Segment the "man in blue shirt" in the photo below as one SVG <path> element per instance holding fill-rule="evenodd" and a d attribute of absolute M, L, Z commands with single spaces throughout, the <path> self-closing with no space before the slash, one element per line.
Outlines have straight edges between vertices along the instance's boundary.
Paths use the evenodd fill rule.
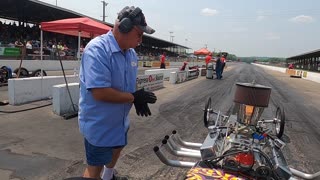
<path fill-rule="evenodd" d="M 107 180 L 114 178 L 113 174 L 113 170 L 122 149 L 127 143 L 127 132 L 129 128 L 129 122 L 128 115 L 133 103 L 134 104 L 138 115 L 145 116 L 152 115 L 147 103 L 156 103 L 156 96 L 151 92 L 147 92 L 142 89 L 136 91 L 137 63 L 138 58 L 133 48 L 139 45 L 142 41 L 143 32 L 150 34 L 156 32 L 147 25 L 141 9 L 133 7 L 126 7 L 119 13 L 113 29 L 107 33 L 94 39 L 89 42 L 84 51 L 82 58 L 80 70 L 80 89 L 79 112 L 79 128 L 84 137 L 87 162 L 88 166 L 85 170 L 83 177 L 87 178 L 91 178 Z M 101 176 L 102 168 L 105 168 Z"/>

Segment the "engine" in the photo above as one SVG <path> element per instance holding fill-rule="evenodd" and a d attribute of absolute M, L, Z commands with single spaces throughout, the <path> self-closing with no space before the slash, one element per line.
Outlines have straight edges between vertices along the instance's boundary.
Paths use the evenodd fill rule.
<path fill-rule="evenodd" d="M 271 88 L 253 83 L 237 83 L 236 93 L 234 99 L 235 105 L 234 109 L 236 113 L 227 116 L 218 111 L 214 111 L 211 107 L 211 99 L 210 97 L 204 108 L 204 125 L 208 130 L 208 134 L 202 144 L 183 141 L 174 130 L 171 136 L 166 136 L 162 142 L 162 146 L 165 146 L 173 155 L 199 159 L 195 162 L 183 161 L 167 159 L 162 152 L 160 147 L 156 146 L 154 148 L 155 153 L 164 164 L 176 167 L 186 167 L 191 168 L 187 174 L 185 179 L 201 179 L 205 180 L 210 179 L 277 179 L 275 180 L 289 179 L 294 176 L 310 179 L 320 176 L 320 172 L 313 174 L 307 174 L 289 167 L 282 153 L 285 143 L 280 139 L 284 131 L 284 124 L 285 118 L 284 111 L 278 107 L 274 118 L 268 120 L 260 119 L 262 112 L 268 105 L 271 92 Z"/>
<path fill-rule="evenodd" d="M 287 177 L 284 179 L 288 179 L 291 177 L 291 173 L 281 152 L 284 144 L 280 139 L 271 139 L 267 133 L 259 132 L 249 127 L 242 127 L 237 124 L 231 123 L 223 128 L 214 128 L 209 126 L 210 131 L 200 150 L 202 159 L 205 162 L 197 165 L 200 167 L 222 169 L 227 172 L 245 177 L 252 177 L 260 179 L 271 177 L 278 179 L 277 177 Z"/>
<path fill-rule="evenodd" d="M 287 177 L 284 179 L 288 179 L 291 177 L 291 173 L 281 152 L 281 150 L 285 144 L 279 139 L 271 134 L 266 124 L 263 120 L 259 121 L 261 115 L 264 107 L 267 107 L 271 90 L 267 87 L 261 85 L 257 86 L 253 84 L 237 84 L 235 99 L 237 110 L 237 115 L 232 115 L 226 119 L 220 114 L 211 110 L 209 101 L 206 108 L 205 119 L 209 133 L 200 150 L 202 159 L 206 161 L 206 164 L 214 168 L 221 168 L 232 173 L 240 174 L 246 177 L 264 178 L 271 177 L 278 179 L 277 177 Z"/>

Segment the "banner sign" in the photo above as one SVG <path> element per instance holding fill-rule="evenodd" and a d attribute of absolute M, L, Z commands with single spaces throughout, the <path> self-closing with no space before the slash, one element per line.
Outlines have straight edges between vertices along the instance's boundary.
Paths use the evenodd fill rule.
<path fill-rule="evenodd" d="M 176 82 L 177 83 L 181 83 L 187 81 L 187 72 L 185 71 L 179 71 L 175 73 L 177 74 L 177 75 Z"/>
<path fill-rule="evenodd" d="M 164 77 L 163 73 L 158 73 L 160 74 L 143 75 L 139 75 L 136 80 L 136 88 L 137 90 L 143 88 L 148 91 L 151 91 L 159 89 L 164 87 L 163 84 L 163 77 Z"/>
<path fill-rule="evenodd" d="M 20 54 L 20 49 L 18 48 L 12 48 L 4 47 L 0 47 L 0 55 L 3 56 L 19 56 Z"/>

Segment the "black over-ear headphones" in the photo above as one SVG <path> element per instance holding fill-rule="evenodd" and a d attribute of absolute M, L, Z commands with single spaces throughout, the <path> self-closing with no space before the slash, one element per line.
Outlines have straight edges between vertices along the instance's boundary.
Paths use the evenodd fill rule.
<path fill-rule="evenodd" d="M 134 26 L 135 25 L 140 22 L 134 22 L 134 18 L 140 13 L 143 11 L 138 7 L 136 7 L 129 15 L 118 20 L 120 21 L 119 26 L 119 31 L 123 33 L 127 33 L 131 31 Z"/>

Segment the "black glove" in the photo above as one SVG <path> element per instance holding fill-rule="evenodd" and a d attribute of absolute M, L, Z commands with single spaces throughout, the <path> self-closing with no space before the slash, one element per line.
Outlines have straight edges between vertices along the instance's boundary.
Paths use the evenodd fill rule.
<path fill-rule="evenodd" d="M 143 103 L 145 104 L 134 104 L 136 109 L 136 112 L 138 116 L 144 116 L 146 117 L 151 115 L 151 112 L 149 108 L 147 103 Z"/>
<path fill-rule="evenodd" d="M 152 104 L 156 102 L 157 98 L 153 92 L 145 91 L 144 92 L 144 88 L 143 88 L 139 90 L 133 93 L 132 93 L 134 97 L 134 103 L 142 104 L 147 103 L 152 103 Z"/>
<path fill-rule="evenodd" d="M 151 115 L 151 112 L 149 108 L 147 103 L 155 103 L 157 99 L 157 98 L 154 94 L 154 93 L 146 91 L 145 92 L 143 88 L 139 90 L 133 93 L 132 93 L 134 97 L 134 103 L 133 101 L 136 111 L 137 115 L 140 116 L 146 116 L 146 117 Z"/>
<path fill-rule="evenodd" d="M 142 115 L 140 116 L 146 116 L 146 117 L 151 115 L 151 112 L 149 108 L 147 103 L 146 103 L 142 105 L 141 111 Z"/>
<path fill-rule="evenodd" d="M 142 117 L 142 104 L 140 104 L 134 103 L 134 104 L 136 111 L 137 115 L 140 116 L 141 115 Z"/>

